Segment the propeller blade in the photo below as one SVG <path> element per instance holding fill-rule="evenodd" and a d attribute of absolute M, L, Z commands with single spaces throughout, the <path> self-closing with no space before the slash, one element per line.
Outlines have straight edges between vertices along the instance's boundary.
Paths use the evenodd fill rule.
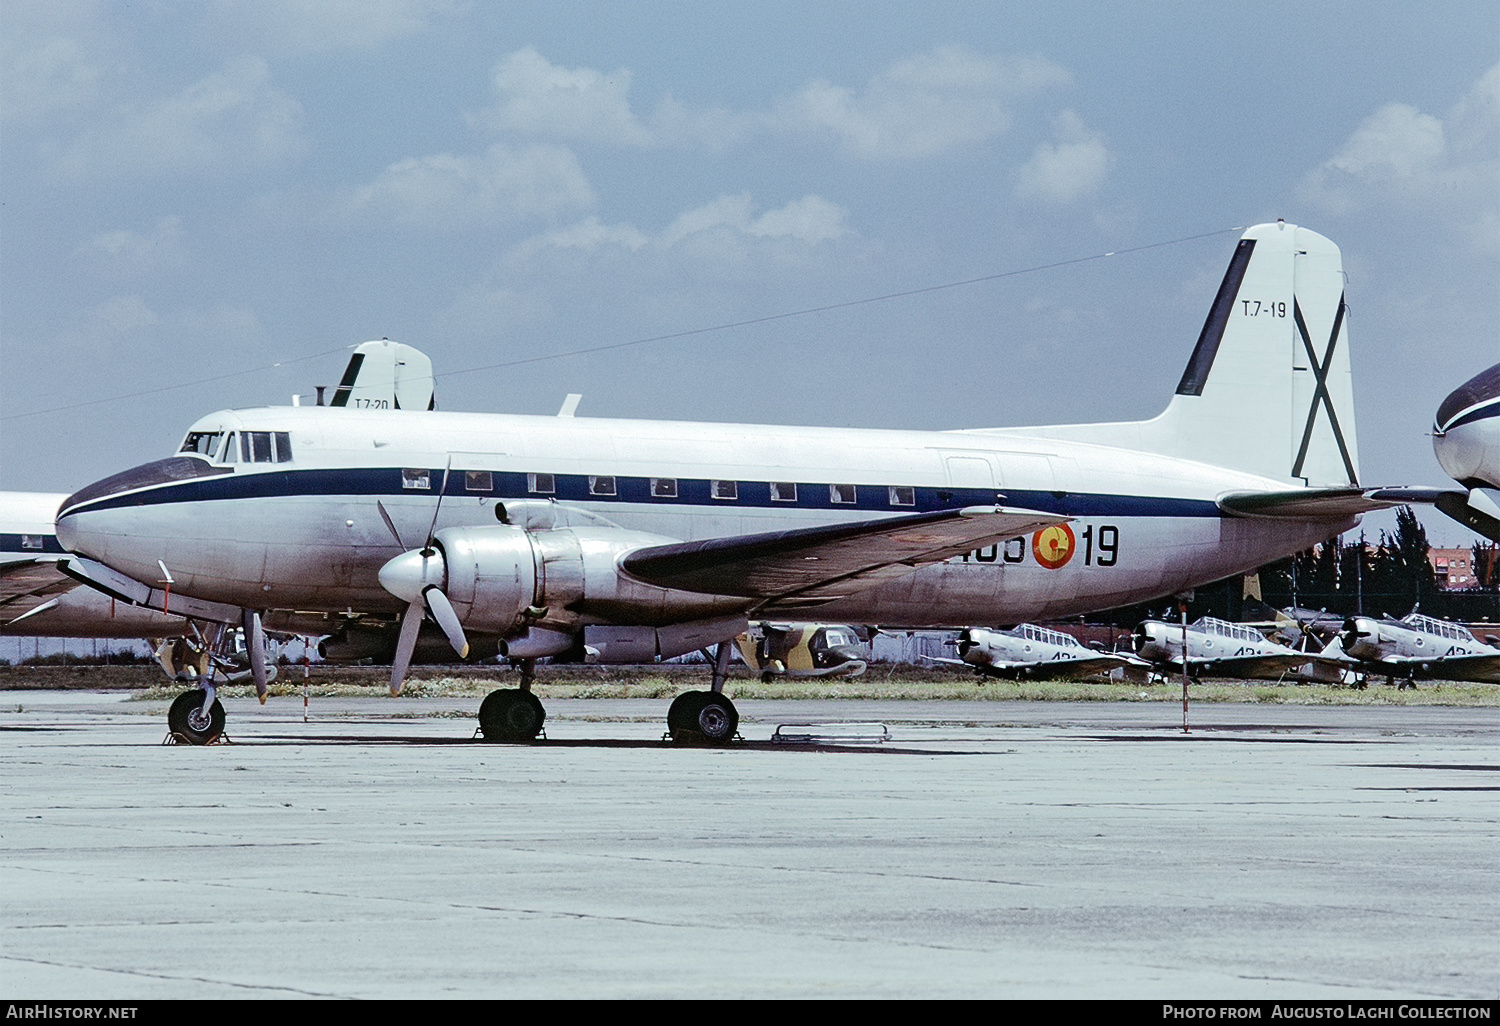
<path fill-rule="evenodd" d="M 432 551 L 433 546 L 433 540 L 443 497 L 445 495 L 451 470 L 452 457 L 450 453 L 447 461 L 432 519 L 424 546 L 424 552 Z"/>
<path fill-rule="evenodd" d="M 418 600 L 411 603 L 403 615 L 395 653 L 392 664 L 390 691 L 393 697 L 400 695 L 401 688 L 414 651 L 424 614 L 422 601 Z"/>
<path fill-rule="evenodd" d="M 427 610 L 443 631 L 454 650 L 460 658 L 467 658 L 469 649 L 465 634 L 455 610 L 446 595 L 438 587 L 429 587 L 423 593 Z"/>
<path fill-rule="evenodd" d="M 242 610 L 242 627 L 253 680 L 259 702 L 264 705 L 267 695 L 267 668 L 265 658 L 264 635 L 259 613 L 247 608 Z"/>
<path fill-rule="evenodd" d="M 391 517 L 381 501 L 377 500 L 377 509 L 386 526 L 392 535 L 399 547 L 404 550 L 408 548 L 402 539 Z"/>

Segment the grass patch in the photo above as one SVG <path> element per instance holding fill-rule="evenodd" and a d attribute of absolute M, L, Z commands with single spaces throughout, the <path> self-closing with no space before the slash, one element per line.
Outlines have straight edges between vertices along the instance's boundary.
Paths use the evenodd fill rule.
<path fill-rule="evenodd" d="M 731 675 L 725 690 L 733 698 L 744 700 L 995 701 L 1112 702 L 1181 702 L 1181 686 L 1177 683 L 1151 685 L 1068 681 L 984 681 L 961 672 L 879 667 L 859 678 L 784 680 L 765 683 L 743 671 Z M 1305 705 L 1366 705 L 1500 707 L 1500 687 L 1488 684 L 1424 683 L 1410 691 L 1375 683 L 1363 691 L 1326 685 L 1280 685 L 1263 682 L 1207 680 L 1190 688 L 1192 702 Z M 539 670 L 535 690 L 541 699 L 671 699 L 686 690 L 707 688 L 707 667 L 670 665 L 654 667 L 543 666 Z M 483 667 L 453 667 L 415 671 L 401 692 L 405 699 L 478 699 L 493 689 L 517 687 L 518 672 L 494 665 Z M 311 697 L 380 697 L 388 694 L 388 671 L 381 668 L 315 668 L 305 684 Z M 273 697 L 301 696 L 305 683 L 296 668 L 269 687 Z M 171 700 L 184 686 L 163 681 L 137 691 L 132 697 L 144 700 Z M 243 698 L 254 694 L 248 684 L 220 688 L 224 697 Z"/>

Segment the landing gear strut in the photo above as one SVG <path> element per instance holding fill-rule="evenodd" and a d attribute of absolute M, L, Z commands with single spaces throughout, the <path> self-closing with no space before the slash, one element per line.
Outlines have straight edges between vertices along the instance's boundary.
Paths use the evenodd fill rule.
<path fill-rule="evenodd" d="M 668 709 L 668 732 L 675 743 L 721 746 L 729 744 L 736 735 L 739 719 L 738 713 L 733 703 L 722 691 L 727 675 L 732 641 L 720 642 L 715 654 L 712 691 L 690 691 L 678 696 Z"/>
<path fill-rule="evenodd" d="M 530 691 L 535 678 L 535 659 L 524 659 L 519 661 L 521 673 L 520 687 L 515 689 L 498 689 L 488 694 L 481 704 L 478 715 L 480 732 L 487 741 L 507 743 L 533 743 L 541 730 L 546 715 L 540 700 Z"/>

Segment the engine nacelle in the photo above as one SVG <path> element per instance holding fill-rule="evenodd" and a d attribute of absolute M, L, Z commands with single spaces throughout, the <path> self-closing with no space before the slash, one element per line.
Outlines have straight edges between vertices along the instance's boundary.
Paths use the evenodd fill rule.
<path fill-rule="evenodd" d="M 573 526 L 533 531 L 511 523 L 491 526 L 450 528 L 437 532 L 433 541 L 444 557 L 445 577 L 443 589 L 465 628 L 516 639 L 524 649 L 545 639 L 520 640 L 540 629 L 574 631 L 586 622 L 658 627 L 740 613 L 745 600 L 658 588 L 632 579 L 618 569 L 622 555 L 646 546 L 671 543 L 674 539 L 608 526 Z"/>
<path fill-rule="evenodd" d="M 1346 619 L 1341 636 L 1342 647 L 1346 654 L 1357 659 L 1374 660 L 1380 658 L 1383 653 L 1383 642 L 1396 640 L 1383 632 L 1379 621 L 1366 617 L 1352 617 Z"/>

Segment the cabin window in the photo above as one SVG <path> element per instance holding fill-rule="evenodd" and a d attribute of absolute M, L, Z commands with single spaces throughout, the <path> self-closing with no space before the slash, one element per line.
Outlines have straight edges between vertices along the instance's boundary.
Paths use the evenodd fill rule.
<path fill-rule="evenodd" d="M 528 475 L 528 489 L 531 494 L 554 494 L 556 490 L 555 483 L 555 475 L 548 473 L 534 473 Z"/>
<path fill-rule="evenodd" d="M 21 548 L 24 550 L 40 550 L 44 549 L 44 536 L 21 534 Z"/>
<path fill-rule="evenodd" d="M 678 498 L 678 484 L 676 479 L 670 478 L 650 478 L 651 494 L 653 498 Z"/>
<path fill-rule="evenodd" d="M 223 437 L 223 432 L 218 431 L 210 432 L 189 432 L 179 452 L 187 453 L 191 452 L 206 456 L 211 459 L 217 455 L 220 441 Z"/>
<path fill-rule="evenodd" d="M 723 500 L 737 500 L 737 481 L 711 480 L 711 494 L 714 499 Z"/>
<path fill-rule="evenodd" d="M 915 491 L 913 487 L 899 486 L 888 487 L 888 500 L 890 505 L 909 507 L 915 506 Z"/>
<path fill-rule="evenodd" d="M 292 461 L 292 449 L 288 432 L 273 432 L 272 436 L 275 448 L 275 461 L 281 463 Z"/>
<path fill-rule="evenodd" d="M 614 476 L 589 476 L 589 495 L 600 496 L 616 496 L 616 480 Z"/>
<path fill-rule="evenodd" d="M 830 489 L 830 502 L 834 504 L 855 504 L 857 500 L 857 493 L 856 486 L 851 484 L 831 484 Z"/>
<path fill-rule="evenodd" d="M 770 487 L 770 498 L 776 502 L 797 502 L 797 487 L 795 483 L 787 482 L 771 482 Z"/>
<path fill-rule="evenodd" d="M 487 471 L 466 471 L 465 476 L 465 487 L 467 491 L 476 492 L 487 492 L 493 489 L 492 473 Z"/>
<path fill-rule="evenodd" d="M 431 489 L 430 472 L 426 469 L 402 469 L 402 489 Z"/>

